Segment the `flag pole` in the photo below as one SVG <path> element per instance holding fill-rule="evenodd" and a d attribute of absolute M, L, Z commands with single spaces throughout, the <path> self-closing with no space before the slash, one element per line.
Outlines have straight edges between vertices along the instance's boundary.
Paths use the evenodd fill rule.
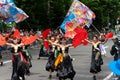
<path fill-rule="evenodd" d="M 100 31 L 92 24 L 91 24 L 96 31 L 100 34 Z"/>

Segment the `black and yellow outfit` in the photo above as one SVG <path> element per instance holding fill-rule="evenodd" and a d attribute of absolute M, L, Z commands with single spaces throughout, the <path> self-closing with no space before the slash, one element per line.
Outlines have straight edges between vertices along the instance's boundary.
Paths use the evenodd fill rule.
<path fill-rule="evenodd" d="M 103 63 L 103 62 L 100 51 L 95 48 L 93 47 L 95 46 L 92 46 L 92 50 L 91 63 L 90 72 L 93 73 L 97 73 L 101 71 L 101 66 Z M 97 48 L 99 48 L 99 44 L 98 43 Z"/>
<path fill-rule="evenodd" d="M 61 59 L 63 59 L 59 61 L 61 62 L 58 64 L 58 70 L 59 68 L 58 74 L 59 80 L 65 79 L 69 78 L 69 79 L 73 80 L 74 77 L 76 73 L 73 68 L 72 61 L 71 57 L 68 55 L 68 49 L 66 46 L 65 51 L 62 51 L 62 49 L 60 49 L 60 54 L 62 54 L 63 55 Z M 66 52 L 64 53 L 61 52 Z M 59 59 L 59 56 L 58 57 Z"/>

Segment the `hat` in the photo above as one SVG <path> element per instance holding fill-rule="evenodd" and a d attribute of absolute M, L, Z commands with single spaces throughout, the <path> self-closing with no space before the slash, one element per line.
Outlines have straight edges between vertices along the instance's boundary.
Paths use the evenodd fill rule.
<path fill-rule="evenodd" d="M 118 61 L 112 61 L 109 63 L 109 67 L 112 72 L 118 75 L 120 75 L 120 59 L 116 60 Z"/>

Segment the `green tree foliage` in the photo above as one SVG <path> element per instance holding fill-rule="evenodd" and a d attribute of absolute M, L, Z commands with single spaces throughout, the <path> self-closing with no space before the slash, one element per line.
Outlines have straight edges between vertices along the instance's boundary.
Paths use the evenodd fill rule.
<path fill-rule="evenodd" d="M 20 26 L 23 28 L 36 28 L 34 29 L 38 28 L 43 29 L 50 27 L 51 28 L 55 28 L 59 27 L 62 22 L 63 21 L 66 14 L 73 0 L 14 0 L 14 1 L 18 7 L 19 7 L 25 11 L 29 16 L 30 17 L 26 20 L 20 23 Z M 96 15 L 96 17 L 94 21 L 93 20 L 93 24 L 99 28 L 106 26 L 108 23 L 109 22 L 113 23 L 111 24 L 116 24 L 116 20 L 120 15 L 120 1 L 118 0 L 79 0 L 91 9 Z"/>
<path fill-rule="evenodd" d="M 19 26 L 25 26 L 23 27 L 22 28 L 26 27 L 24 28 L 37 28 L 44 29 L 49 27 L 52 28 L 57 28 L 62 22 L 63 21 L 66 14 L 72 2 L 72 0 L 15 0 L 16 5 L 25 11 L 29 16 L 29 18 L 23 22 L 19 24 L 21 25 Z"/>
<path fill-rule="evenodd" d="M 120 15 L 120 1 L 118 0 L 79 0 L 84 3 L 91 9 L 92 9 L 92 10 L 96 15 L 96 17 L 93 24 L 97 26 L 99 28 L 107 26 L 107 25 L 109 22 L 115 25 L 116 24 L 116 20 Z"/>

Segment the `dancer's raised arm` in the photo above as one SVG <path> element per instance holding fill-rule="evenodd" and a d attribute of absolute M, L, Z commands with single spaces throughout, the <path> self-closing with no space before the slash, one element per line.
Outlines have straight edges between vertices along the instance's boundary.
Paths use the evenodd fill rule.
<path fill-rule="evenodd" d="M 87 39 L 85 39 L 88 43 L 93 44 L 93 42 Z"/>

